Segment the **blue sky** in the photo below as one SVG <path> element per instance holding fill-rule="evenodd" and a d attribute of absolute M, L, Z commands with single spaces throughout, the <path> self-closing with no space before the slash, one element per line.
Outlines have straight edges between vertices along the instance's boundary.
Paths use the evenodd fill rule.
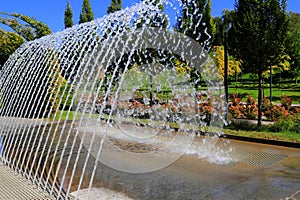
<path fill-rule="evenodd" d="M 66 5 L 67 1 L 71 3 L 73 14 L 73 19 L 75 24 L 77 24 L 79 20 L 79 17 L 83 0 L 5 0 L 0 0 L 0 12 L 8 12 L 10 13 L 15 12 L 23 14 L 28 16 L 32 16 L 46 24 L 51 28 L 52 32 L 60 31 L 64 29 L 64 12 Z M 223 9 L 230 9 L 230 10 L 234 8 L 234 0 L 212 0 L 212 16 L 220 16 Z M 99 18 L 106 14 L 107 8 L 110 4 L 110 0 L 90 0 L 91 6 L 95 16 L 95 18 Z M 287 0 L 288 4 L 288 11 L 300 13 L 300 0 Z M 123 0 L 123 7 L 128 7 L 136 3 L 140 0 Z M 1 26 L 0 27 L 5 28 Z"/>

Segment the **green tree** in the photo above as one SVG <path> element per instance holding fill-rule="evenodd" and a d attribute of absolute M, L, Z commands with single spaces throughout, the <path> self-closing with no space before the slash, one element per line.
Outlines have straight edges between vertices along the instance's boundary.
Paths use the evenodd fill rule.
<path fill-rule="evenodd" d="M 82 11 L 81 9 L 79 24 L 87 22 L 94 20 L 94 15 L 90 5 L 90 1 L 88 0 L 84 0 L 82 6 Z"/>
<path fill-rule="evenodd" d="M 210 0 L 204 1 L 199 1 L 181 0 L 182 2 L 182 13 L 177 22 L 176 27 L 177 30 L 192 38 L 198 42 L 203 46 L 210 46 L 211 42 L 210 39 L 214 37 L 216 30 L 216 28 L 211 15 L 211 2 Z"/>
<path fill-rule="evenodd" d="M 225 62 L 224 46 L 214 46 L 213 48 L 215 55 L 214 59 L 217 67 L 218 67 L 219 72 L 224 80 L 224 62 Z M 231 76 L 235 76 L 240 73 L 241 73 L 240 62 L 241 61 L 236 60 L 231 56 L 229 56 L 228 61 L 228 75 Z"/>
<path fill-rule="evenodd" d="M 2 68 L 1 65 L 2 66 L 13 52 L 24 43 L 24 38 L 19 35 L 13 32 L 9 32 L 5 31 L 2 29 L 0 29 L 0 69 Z"/>
<path fill-rule="evenodd" d="M 108 14 L 121 10 L 122 6 L 122 0 L 112 0 L 110 5 L 107 10 L 107 12 Z"/>
<path fill-rule="evenodd" d="M 145 4 L 149 5 L 150 4 L 157 7 L 159 10 L 160 11 L 153 16 L 153 14 L 149 14 L 147 10 L 142 14 L 142 18 L 139 18 L 136 23 L 138 28 L 140 28 L 144 25 L 148 26 L 149 27 L 162 27 L 166 28 L 168 25 L 168 20 L 165 14 L 163 14 L 164 10 L 164 5 L 162 1 L 163 0 L 142 0 Z M 146 19 L 148 18 L 149 20 Z M 149 17 L 150 16 L 152 17 Z"/>
<path fill-rule="evenodd" d="M 291 59 L 290 62 L 290 70 L 285 72 L 284 72 L 283 76 L 286 76 L 294 78 L 297 84 L 297 81 L 300 76 L 300 14 L 291 12 L 290 11 L 289 15 L 288 36 L 286 42 L 286 50 Z"/>
<path fill-rule="evenodd" d="M 64 22 L 65 28 L 72 27 L 74 24 L 72 17 L 73 17 L 73 13 L 69 2 L 67 2 L 67 4 L 66 8 L 64 12 Z"/>
<path fill-rule="evenodd" d="M 216 29 L 211 14 L 211 0 L 199 1 L 181 0 L 182 6 L 181 15 L 178 19 L 176 26 L 175 25 L 176 30 L 188 36 L 198 42 L 202 46 L 206 49 L 209 49 L 211 46 L 212 38 L 214 38 L 215 33 Z M 198 79 L 200 74 L 194 69 L 190 73 L 191 79 L 195 84 L 195 90 L 198 91 L 199 83 Z"/>
<path fill-rule="evenodd" d="M 213 43 L 212 46 L 220 46 L 224 45 L 224 39 L 223 35 L 224 31 L 224 26 L 223 21 L 221 17 L 214 17 L 213 20 L 214 26 L 216 27 L 216 31 L 213 39 Z"/>
<path fill-rule="evenodd" d="M 0 23 L 9 26 L 12 30 L 13 28 L 14 32 L 23 37 L 26 41 L 30 41 L 41 37 L 52 33 L 49 27 L 45 24 L 35 19 L 36 18 L 26 16 L 21 14 L 15 13 L 10 14 L 4 12 L 0 14 L 2 14 L 7 16 L 10 18 L 6 18 L 0 17 Z"/>
<path fill-rule="evenodd" d="M 286 10 L 286 0 L 237 0 L 235 6 L 236 16 L 236 20 L 234 24 L 235 32 L 235 37 L 234 48 L 236 57 L 242 61 L 244 66 L 251 70 L 251 72 L 258 74 L 258 126 L 261 127 L 262 117 L 262 78 L 263 72 L 267 70 L 270 66 L 278 64 L 282 55 L 284 55 L 284 41 L 286 37 L 286 33 L 288 21 Z"/>
<path fill-rule="evenodd" d="M 13 14 L 3 12 L 2 15 L 7 17 L 0 16 L 0 23 L 9 27 L 14 31 L 6 31 L 0 28 L 0 66 L 4 65 L 9 56 L 19 47 L 26 41 L 30 41 L 41 37 L 50 34 L 51 32 L 50 28 L 46 25 L 39 21 L 38 21 L 32 17 L 29 17 L 21 14 L 15 13 L 11 13 Z"/>

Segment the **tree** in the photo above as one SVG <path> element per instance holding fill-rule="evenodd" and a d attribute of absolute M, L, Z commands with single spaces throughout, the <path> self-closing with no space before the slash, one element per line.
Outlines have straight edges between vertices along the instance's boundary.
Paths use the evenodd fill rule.
<path fill-rule="evenodd" d="M 224 80 L 224 47 L 222 46 L 214 46 L 213 48 L 215 55 L 214 59 L 217 67 L 218 67 L 219 72 Z M 228 63 L 228 75 L 231 76 L 235 76 L 240 73 L 241 73 L 240 62 L 241 61 L 236 60 L 231 56 L 229 56 Z"/>
<path fill-rule="evenodd" d="M 215 27 L 216 27 L 216 31 L 214 36 L 212 46 L 220 46 L 224 45 L 224 40 L 223 42 L 224 38 L 223 36 L 224 30 L 224 26 L 222 18 L 218 17 L 214 17 L 216 18 L 213 18 L 213 22 Z"/>
<path fill-rule="evenodd" d="M 0 28 L 0 66 L 4 65 L 9 56 L 19 47 L 26 41 L 30 41 L 52 33 L 49 27 L 41 22 L 31 17 L 16 13 L 12 13 L 12 14 L 3 12 L 5 13 L 0 13 L 9 18 L 1 17 L 0 15 L 0 23 L 9 27 L 14 31 L 6 31 Z"/>
<path fill-rule="evenodd" d="M 6 18 L 0 17 L 0 23 L 1 23 L 8 26 L 12 29 L 19 35 L 23 37 L 26 41 L 30 41 L 52 33 L 49 27 L 45 24 L 35 19 L 36 18 L 26 16 L 21 14 L 15 13 L 10 14 L 4 12 L 0 14 L 2 14 L 7 16 L 10 18 Z M 26 22 L 25 23 L 25 24 L 22 23 Z"/>
<path fill-rule="evenodd" d="M 72 27 L 74 24 L 72 17 L 73 17 L 73 13 L 69 2 L 68 1 L 67 6 L 64 13 L 64 22 L 65 28 Z"/>
<path fill-rule="evenodd" d="M 2 29 L 0 29 L 0 65 L 0 69 L 2 68 L 1 66 L 4 65 L 4 64 L 11 54 L 24 43 L 24 38 L 19 35 L 13 32 L 9 32 L 5 31 Z"/>
<path fill-rule="evenodd" d="M 211 2 L 210 0 L 204 1 L 200 1 L 182 0 L 182 14 L 178 19 L 178 21 L 176 25 L 176 29 L 180 32 L 181 32 L 195 40 L 200 44 L 205 47 L 207 46 L 209 47 L 211 43 L 210 38 L 213 38 L 215 34 L 216 30 L 211 13 Z"/>
<path fill-rule="evenodd" d="M 201 1 L 181 0 L 182 4 L 182 8 L 181 15 L 178 19 L 176 26 L 175 25 L 176 30 L 188 36 L 198 42 L 203 48 L 208 50 L 211 46 L 212 43 L 211 38 L 214 38 L 215 33 L 216 29 L 211 14 L 211 1 L 209 0 Z M 195 90 L 198 91 L 199 84 L 198 80 L 200 76 L 195 68 L 190 72 L 191 79 L 195 84 Z"/>
<path fill-rule="evenodd" d="M 82 11 L 81 9 L 79 24 L 87 22 L 94 20 L 94 15 L 92 10 L 90 4 L 89 0 L 84 0 L 82 6 Z"/>
<path fill-rule="evenodd" d="M 122 0 L 112 0 L 111 3 L 112 4 L 108 7 L 107 12 L 108 14 L 121 10 L 122 6 Z"/>
<path fill-rule="evenodd" d="M 294 78 L 297 84 L 297 80 L 300 76 L 300 14 L 291 12 L 290 11 L 289 16 L 288 34 L 286 42 L 286 47 L 287 53 L 290 57 L 291 58 L 290 63 L 290 70 L 283 73 L 285 74 L 282 75 Z"/>
<path fill-rule="evenodd" d="M 150 4 L 157 7 L 159 10 L 160 11 L 153 16 L 153 13 L 147 13 L 150 11 L 145 10 L 143 14 L 141 15 L 142 17 L 138 19 L 137 18 L 136 26 L 137 24 L 137 28 L 141 28 L 144 24 L 145 25 L 149 27 L 161 27 L 166 28 L 168 25 L 168 20 L 165 14 L 163 14 L 164 10 L 164 5 L 162 0 L 143 0 L 141 1 L 148 5 Z M 148 19 L 150 20 L 147 20 Z"/>
<path fill-rule="evenodd" d="M 235 37 L 234 48 L 236 57 L 242 61 L 244 66 L 251 70 L 251 72 L 258 74 L 258 126 L 261 127 L 262 117 L 262 76 L 264 71 L 268 70 L 270 66 L 278 64 L 282 55 L 284 55 L 284 41 L 286 37 L 286 32 L 288 21 L 286 10 L 286 0 L 237 0 L 235 6 L 236 16 L 234 25 L 235 33 Z"/>

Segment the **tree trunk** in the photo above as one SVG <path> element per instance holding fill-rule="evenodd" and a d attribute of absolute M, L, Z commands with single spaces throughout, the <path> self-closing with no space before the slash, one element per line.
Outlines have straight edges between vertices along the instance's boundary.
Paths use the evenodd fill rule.
<path fill-rule="evenodd" d="M 235 80 L 236 92 L 237 94 L 238 87 L 237 82 L 238 84 L 238 76 L 236 70 L 235 73 Z"/>
<path fill-rule="evenodd" d="M 257 124 L 259 129 L 261 127 L 262 123 L 262 74 L 261 70 L 259 70 L 258 75 L 259 80 L 258 93 L 258 122 Z"/>
<path fill-rule="evenodd" d="M 265 91 L 264 93 L 265 89 L 264 84 L 264 79 L 262 79 L 262 92 L 263 98 L 265 95 Z"/>
<path fill-rule="evenodd" d="M 199 109 L 198 104 L 198 83 L 196 83 L 194 84 L 195 94 L 195 115 L 197 122 L 198 125 L 200 125 Z"/>
<path fill-rule="evenodd" d="M 272 81 L 273 83 L 272 76 L 272 66 L 270 66 L 270 102 L 272 102 Z"/>
<path fill-rule="evenodd" d="M 150 97 L 150 106 L 152 109 L 153 103 L 153 76 L 151 71 L 150 78 L 150 89 L 149 93 Z"/>

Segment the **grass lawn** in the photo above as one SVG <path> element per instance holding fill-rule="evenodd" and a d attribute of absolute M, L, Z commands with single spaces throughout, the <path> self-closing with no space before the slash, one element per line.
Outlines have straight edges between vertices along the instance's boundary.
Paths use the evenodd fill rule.
<path fill-rule="evenodd" d="M 253 138 L 271 140 L 287 142 L 300 143 L 300 134 L 287 132 L 277 132 L 259 131 L 253 131 L 235 130 L 225 128 L 224 130 L 224 134 L 228 134 L 230 135 L 246 137 Z"/>
<path fill-rule="evenodd" d="M 284 94 L 291 98 L 292 99 L 294 104 L 300 104 L 299 99 L 300 101 L 300 89 L 299 91 L 290 89 L 291 90 L 283 89 L 278 89 L 274 88 L 272 93 L 273 99 L 272 97 L 273 102 L 278 103 L 280 103 L 280 97 Z M 234 88 L 230 87 L 229 90 L 229 95 L 238 93 L 242 95 L 243 96 L 242 101 L 246 102 L 248 95 L 250 95 L 256 99 L 257 101 L 258 97 L 258 91 L 257 89 L 249 88 L 251 89 L 243 88 L 238 88 L 237 90 Z M 264 95 L 264 96 L 268 97 L 270 96 L 270 92 L 265 90 Z"/>
<path fill-rule="evenodd" d="M 272 93 L 273 99 L 272 97 L 273 102 L 278 103 L 280 103 L 280 97 L 284 94 L 291 98 L 292 99 L 294 104 L 300 104 L 300 83 L 296 84 L 293 80 L 280 80 L 280 84 L 278 79 L 274 79 L 272 87 Z M 242 76 L 242 80 L 241 80 L 236 83 L 232 80 L 230 81 L 229 88 L 229 94 L 235 94 L 237 93 L 242 95 L 243 96 L 242 101 L 246 101 L 247 99 L 248 94 L 249 94 L 256 99 L 258 99 L 258 80 L 254 78 L 251 78 L 250 74 L 246 74 Z M 271 96 L 270 95 L 270 85 L 267 80 L 265 80 L 263 88 L 263 95 L 267 97 Z"/>
<path fill-rule="evenodd" d="M 92 114 L 90 117 L 89 114 L 84 114 L 79 112 L 75 113 L 75 111 L 70 111 L 68 115 L 68 111 L 64 111 L 58 110 L 56 115 L 55 116 L 51 116 L 50 120 L 58 120 L 60 119 L 61 121 L 66 120 L 80 120 L 83 115 L 85 115 L 84 117 L 88 118 L 89 117 L 93 119 L 98 119 L 96 118 L 100 115 L 96 114 Z"/>

